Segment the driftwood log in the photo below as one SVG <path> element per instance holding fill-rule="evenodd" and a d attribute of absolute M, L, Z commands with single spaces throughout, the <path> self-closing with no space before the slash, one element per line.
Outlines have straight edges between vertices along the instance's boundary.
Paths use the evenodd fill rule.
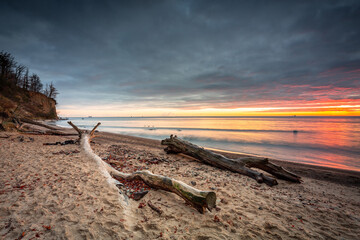
<path fill-rule="evenodd" d="M 205 149 L 196 145 L 181 139 L 175 136 L 171 135 L 170 138 L 167 138 L 161 141 L 161 144 L 167 146 L 164 150 L 168 153 L 181 153 L 192 157 L 210 165 L 223 169 L 225 169 L 245 175 L 250 177 L 261 183 L 263 182 L 270 186 L 276 185 L 278 184 L 276 179 L 259 172 L 250 168 L 258 168 L 271 174 L 281 179 L 288 180 L 288 181 L 300 183 L 300 177 L 286 170 L 280 166 L 274 164 L 270 162 L 267 158 L 255 157 L 245 157 L 237 159 L 231 159 L 224 156 Z"/>
<path fill-rule="evenodd" d="M 76 136 L 77 134 L 70 133 L 66 133 L 59 130 L 58 128 L 47 125 L 40 122 L 39 122 L 24 118 L 19 119 L 15 118 L 13 118 L 13 122 L 17 124 L 16 125 L 17 130 L 25 134 L 44 135 L 48 135 L 67 136 Z M 32 130 L 27 131 L 22 129 L 24 125 L 23 124 L 23 123 L 27 123 L 31 125 L 35 125 L 40 126 L 47 129 L 48 130 L 37 130 L 33 128 L 32 129 Z"/>
<path fill-rule="evenodd" d="M 157 189 L 159 189 L 175 193 L 182 198 L 201 213 L 204 213 L 206 208 L 210 210 L 216 206 L 216 196 L 215 192 L 209 191 L 202 191 L 192 187 L 180 181 L 164 176 L 154 174 L 149 171 L 139 171 L 132 173 L 123 173 L 115 169 L 105 162 L 98 156 L 93 152 L 90 145 L 90 141 L 94 136 L 95 129 L 101 124 L 99 122 L 90 133 L 81 130 L 75 125 L 70 121 L 67 123 L 72 126 L 78 133 L 80 138 L 80 143 L 82 147 L 92 160 L 96 161 L 99 166 L 103 171 L 107 175 L 114 177 L 122 178 L 128 180 L 133 180 L 137 179 L 141 180 L 151 187 Z"/>
<path fill-rule="evenodd" d="M 21 118 L 13 117 L 7 120 L 7 122 L 9 122 L 13 123 L 16 130 L 24 134 L 39 135 L 47 135 L 68 136 L 75 136 L 79 134 L 70 133 L 67 133 L 60 130 L 56 127 L 51 126 L 43 123 L 26 118 Z M 41 127 L 46 128 L 43 130 L 35 129 L 32 125 L 40 126 Z M 25 123 L 29 124 L 28 129 L 29 130 L 24 130 L 24 123 Z M 2 123 L 0 123 L 0 131 L 5 130 L 2 125 Z"/>
<path fill-rule="evenodd" d="M 20 130 L 18 131 L 25 134 L 38 135 L 48 135 L 65 136 L 75 136 L 78 134 L 69 133 L 65 133 L 60 131 L 50 130 L 43 131 L 33 130 L 26 131 L 22 130 Z"/>
<path fill-rule="evenodd" d="M 19 123 L 21 122 L 30 124 L 35 125 L 37 125 L 48 129 L 57 131 L 58 129 L 55 127 L 50 126 L 39 122 L 35 121 L 25 118 L 22 118 L 17 120 Z M 14 119 L 16 119 L 15 117 Z"/>

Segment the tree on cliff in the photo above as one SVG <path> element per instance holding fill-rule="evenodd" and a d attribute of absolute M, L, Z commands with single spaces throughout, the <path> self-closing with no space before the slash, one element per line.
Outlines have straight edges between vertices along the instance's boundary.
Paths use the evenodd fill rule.
<path fill-rule="evenodd" d="M 22 85 L 19 86 L 22 87 L 24 89 L 28 90 L 29 88 L 29 71 L 27 67 L 24 75 L 22 79 Z"/>
<path fill-rule="evenodd" d="M 32 91 L 37 92 L 41 92 L 43 85 L 40 80 L 39 76 L 36 74 L 32 74 L 30 77 L 30 85 L 29 90 Z"/>
<path fill-rule="evenodd" d="M 43 92 L 47 97 L 55 99 L 58 94 L 58 90 L 55 87 L 51 81 L 50 85 L 46 84 L 46 86 L 44 92 Z"/>
<path fill-rule="evenodd" d="M 15 73 L 15 84 L 19 86 L 22 86 L 23 76 L 23 75 L 25 72 L 26 69 L 28 71 L 26 67 L 27 66 L 25 66 L 21 64 L 20 64 L 16 66 Z"/>
<path fill-rule="evenodd" d="M 2 126 L 4 130 L 7 129 L 3 126 L 12 126 L 17 124 L 25 118 L 48 119 L 57 119 L 56 108 L 56 102 L 55 98 L 58 93 L 52 82 L 47 88 L 48 94 L 43 94 L 43 84 L 42 84 L 39 76 L 35 73 L 29 74 L 29 69 L 25 66 L 16 62 L 13 56 L 7 52 L 1 51 L 0 54 L 0 131 Z M 1 125 L 5 119 L 9 124 Z"/>
<path fill-rule="evenodd" d="M 55 99 L 58 94 L 57 90 L 53 84 L 47 85 L 43 92 L 43 85 L 41 82 L 40 78 L 37 74 L 33 74 L 29 77 L 29 69 L 25 66 L 16 62 L 14 58 L 11 54 L 7 52 L 1 51 L 0 54 L 0 85 L 1 89 L 6 86 L 9 89 L 14 89 L 18 87 L 27 90 L 35 92 L 44 93 L 48 97 Z"/>
<path fill-rule="evenodd" d="M 16 63 L 13 56 L 12 57 L 10 53 L 5 52 L 1 51 L 3 52 L 0 52 L 0 77 L 2 82 L 7 79 L 11 78 L 12 72 L 13 74 L 13 69 L 16 65 Z"/>

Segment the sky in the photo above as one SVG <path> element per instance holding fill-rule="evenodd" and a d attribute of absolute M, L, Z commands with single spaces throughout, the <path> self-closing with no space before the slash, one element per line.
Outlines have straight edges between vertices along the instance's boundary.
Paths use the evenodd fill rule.
<path fill-rule="evenodd" d="M 290 1 L 225 1 L 198 0 L 108 1 L 53 1 L 49 0 L 15 1 L 0 0 L 0 50 L 12 53 L 17 61 L 29 67 L 30 71 L 38 74 L 44 84 L 53 82 L 59 92 L 57 110 L 61 116 L 200 116 L 345 115 L 360 115 L 360 1 Z"/>

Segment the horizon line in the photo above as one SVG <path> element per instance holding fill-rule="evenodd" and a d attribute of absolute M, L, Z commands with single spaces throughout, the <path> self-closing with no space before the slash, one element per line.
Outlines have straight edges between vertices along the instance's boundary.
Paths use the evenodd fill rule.
<path fill-rule="evenodd" d="M 210 116 L 199 116 L 193 115 L 195 116 L 76 116 L 58 117 L 61 118 L 250 118 L 248 117 L 257 118 L 270 118 L 274 117 L 279 118 L 287 118 L 308 117 L 356 117 L 360 117 L 360 115 L 355 116 L 353 115 L 302 115 L 292 115 L 280 116 L 276 115 L 272 116 L 267 115 L 265 116 L 252 115 L 246 116 Z"/>

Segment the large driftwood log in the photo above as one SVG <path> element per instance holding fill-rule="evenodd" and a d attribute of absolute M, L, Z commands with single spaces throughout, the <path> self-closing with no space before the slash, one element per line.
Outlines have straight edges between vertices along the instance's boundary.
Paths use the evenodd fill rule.
<path fill-rule="evenodd" d="M 15 118 L 13 118 L 13 122 L 15 122 L 17 130 L 25 134 L 44 135 L 48 135 L 67 136 L 75 136 L 78 134 L 71 133 L 67 133 L 63 132 L 57 128 L 39 122 L 24 118 L 19 119 Z M 31 130 L 26 130 L 22 129 L 24 125 L 23 124 L 23 123 L 27 123 L 30 124 L 30 129 Z M 31 125 L 35 125 L 40 126 L 44 128 L 46 128 L 46 130 L 40 130 L 34 129 Z"/>
<path fill-rule="evenodd" d="M 50 130 L 43 131 L 33 130 L 28 131 L 22 130 L 21 129 L 17 131 L 21 132 L 25 134 L 38 135 L 48 135 L 65 136 L 77 136 L 77 134 L 69 133 L 65 133 L 60 131 Z"/>
<path fill-rule="evenodd" d="M 31 125 L 36 125 L 52 130 L 57 131 L 58 129 L 58 128 L 50 126 L 51 125 L 47 125 L 39 122 L 24 118 L 21 118 L 20 121 L 26 123 L 33 124 Z"/>
<path fill-rule="evenodd" d="M 100 124 L 99 122 L 90 133 L 81 130 L 75 125 L 71 121 L 67 122 L 79 133 L 80 141 L 83 148 L 88 154 L 92 160 L 96 161 L 101 168 L 105 172 L 113 177 L 117 177 L 125 179 L 130 180 L 138 179 L 143 181 L 151 187 L 175 193 L 195 208 L 201 213 L 204 213 L 206 208 L 210 210 L 216 206 L 216 196 L 215 192 L 209 191 L 202 191 L 194 188 L 180 181 L 164 176 L 154 174 L 149 171 L 139 171 L 132 173 L 123 173 L 115 169 L 105 162 L 98 156 L 93 152 L 90 145 L 90 141 L 94 134 L 95 130 Z"/>
<path fill-rule="evenodd" d="M 171 134 L 170 138 L 162 139 L 161 145 L 168 145 L 164 150 L 168 153 L 182 153 L 189 156 L 193 157 L 201 161 L 210 165 L 235 172 L 237 172 L 250 177 L 256 180 L 260 183 L 264 182 L 270 186 L 277 185 L 277 181 L 272 177 L 268 176 L 249 168 L 253 168 L 252 167 L 261 169 L 279 178 L 298 183 L 300 182 L 300 177 L 282 168 L 282 167 L 269 162 L 267 158 L 253 157 L 245 157 L 237 159 L 231 159 L 224 156 L 205 149 L 189 142 L 183 140 L 175 136 L 174 138 Z"/>

